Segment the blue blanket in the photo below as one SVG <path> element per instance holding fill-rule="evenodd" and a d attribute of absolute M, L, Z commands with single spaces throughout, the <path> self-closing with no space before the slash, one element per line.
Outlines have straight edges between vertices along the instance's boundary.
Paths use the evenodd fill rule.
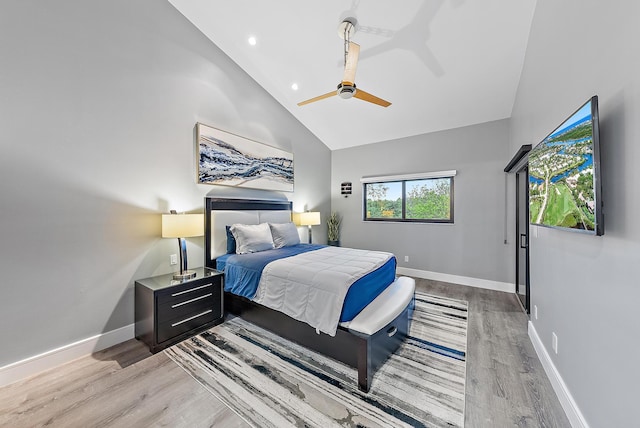
<path fill-rule="evenodd" d="M 261 277 L 262 271 L 267 264 L 275 260 L 322 248 L 325 246 L 310 244 L 299 244 L 293 246 L 247 254 L 227 254 L 216 259 L 216 266 L 218 270 L 224 271 L 224 275 L 225 283 L 224 290 L 240 296 L 252 299 L 256 292 Z"/>

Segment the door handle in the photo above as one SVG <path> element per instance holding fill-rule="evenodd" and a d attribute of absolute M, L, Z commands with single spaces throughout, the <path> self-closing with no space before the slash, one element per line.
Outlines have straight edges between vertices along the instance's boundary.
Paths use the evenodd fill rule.
<path fill-rule="evenodd" d="M 528 247 L 527 236 L 526 234 L 521 234 L 520 237 L 520 247 L 524 249 L 525 249 Z"/>

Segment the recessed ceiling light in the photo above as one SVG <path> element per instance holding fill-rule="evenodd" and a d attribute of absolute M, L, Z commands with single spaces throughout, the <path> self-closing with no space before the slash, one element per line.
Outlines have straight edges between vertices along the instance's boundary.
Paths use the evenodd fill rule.
<path fill-rule="evenodd" d="M 300 88 L 299 87 L 297 83 L 293 83 L 291 86 L 291 88 L 292 90 L 296 91 Z"/>
<path fill-rule="evenodd" d="M 255 46 L 257 44 L 257 40 L 255 36 L 251 36 L 248 38 L 248 42 L 251 46 Z"/>

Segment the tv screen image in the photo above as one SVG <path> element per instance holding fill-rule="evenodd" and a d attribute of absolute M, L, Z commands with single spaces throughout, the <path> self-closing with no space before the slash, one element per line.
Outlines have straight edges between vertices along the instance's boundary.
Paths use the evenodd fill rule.
<path fill-rule="evenodd" d="M 598 118 L 597 96 L 594 96 L 552 132 L 529 153 L 529 196 L 530 224 L 581 231 L 598 235 L 603 235 L 603 223 L 600 175 Z"/>

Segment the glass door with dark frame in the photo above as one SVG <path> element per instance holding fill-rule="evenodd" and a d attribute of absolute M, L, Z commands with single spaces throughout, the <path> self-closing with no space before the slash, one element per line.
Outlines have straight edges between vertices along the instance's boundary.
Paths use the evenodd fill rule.
<path fill-rule="evenodd" d="M 530 314 L 530 304 L 529 291 L 530 287 L 529 274 L 529 219 L 528 174 L 528 166 L 526 165 L 521 169 L 516 172 L 516 243 L 516 294 L 526 312 Z"/>
<path fill-rule="evenodd" d="M 515 237 L 515 258 L 516 268 L 515 287 L 516 295 L 526 313 L 530 314 L 530 296 L 529 261 L 529 188 L 528 165 L 528 154 L 531 150 L 532 146 L 528 144 L 521 147 L 504 169 L 505 174 L 515 174 L 516 184 L 516 194 L 515 205 L 516 209 L 515 222 L 516 233 Z"/>

